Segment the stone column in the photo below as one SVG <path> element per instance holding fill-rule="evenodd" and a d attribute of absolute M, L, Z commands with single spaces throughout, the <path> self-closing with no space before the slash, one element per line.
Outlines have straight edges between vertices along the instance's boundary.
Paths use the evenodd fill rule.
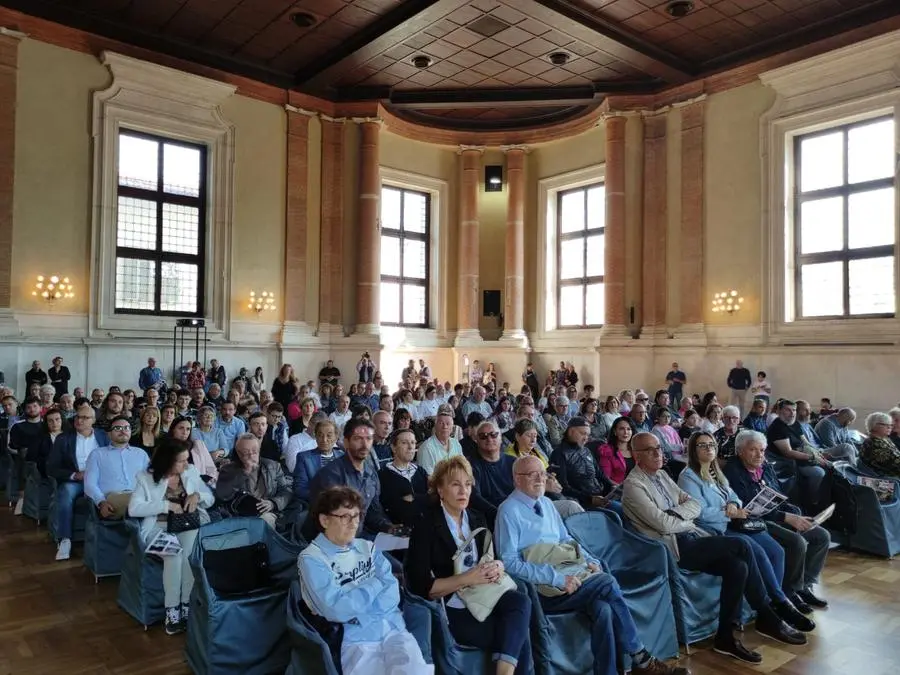
<path fill-rule="evenodd" d="M 11 264 L 13 237 L 13 199 L 15 176 L 15 131 L 17 100 L 17 82 L 18 50 L 20 34 L 0 28 L 0 314 L 8 313 L 11 302 Z M 88 288 L 88 280 L 82 280 L 82 288 Z"/>
<path fill-rule="evenodd" d="M 288 335 L 295 332 L 311 333 L 307 325 L 308 253 L 307 247 L 308 233 L 308 156 L 309 144 L 308 135 L 310 114 L 288 105 L 287 110 L 287 158 L 284 298 L 277 299 L 284 309 L 283 341 L 290 341 Z"/>
<path fill-rule="evenodd" d="M 459 276 L 458 297 L 458 321 L 455 346 L 465 346 L 481 344 L 482 340 L 479 330 L 479 233 L 478 200 L 481 181 L 481 158 L 483 151 L 482 147 L 461 146 L 458 152 L 461 164 L 461 173 L 459 197 L 459 226 L 458 230 L 459 244 L 458 271 Z"/>
<path fill-rule="evenodd" d="M 500 340 L 518 343 L 527 348 L 527 336 L 524 329 L 524 296 L 525 292 L 524 227 L 526 188 L 525 175 L 527 147 L 521 146 L 504 147 L 506 158 L 507 188 L 508 200 L 505 245 L 505 278 L 504 329 Z"/>
<path fill-rule="evenodd" d="M 682 118 L 681 197 L 682 204 L 680 272 L 680 332 L 702 332 L 704 294 L 703 281 L 704 245 L 703 171 L 705 102 L 698 101 L 681 109 Z"/>
<path fill-rule="evenodd" d="M 648 115 L 644 121 L 644 175 L 643 190 L 644 200 L 642 272 L 642 332 L 648 336 L 659 334 L 664 337 L 666 333 L 667 281 L 666 259 L 667 255 L 667 154 L 666 150 L 667 136 L 667 117 L 665 113 Z"/>
<path fill-rule="evenodd" d="M 605 223 L 604 238 L 604 282 L 605 318 L 600 337 L 627 337 L 625 309 L 625 275 L 626 271 L 625 236 L 625 180 L 626 176 L 625 155 L 625 138 L 626 118 L 622 116 L 611 116 L 606 119 Z"/>
<path fill-rule="evenodd" d="M 380 269 L 380 232 L 379 213 L 380 197 L 379 148 L 380 121 L 367 119 L 360 122 L 361 137 L 360 144 L 360 187 L 357 238 L 355 244 L 358 253 L 357 266 L 356 334 L 371 335 L 379 335 Z"/>
<path fill-rule="evenodd" d="M 321 122 L 322 131 L 321 186 L 321 203 L 320 276 L 319 299 L 320 305 L 318 334 L 343 335 L 343 329 L 343 147 L 344 121 L 323 118 Z"/>

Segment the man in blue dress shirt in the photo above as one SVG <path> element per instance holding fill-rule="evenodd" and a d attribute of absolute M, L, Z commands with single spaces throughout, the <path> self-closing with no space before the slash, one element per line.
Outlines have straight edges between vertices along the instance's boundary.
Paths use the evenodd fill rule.
<path fill-rule="evenodd" d="M 545 612 L 586 611 L 592 618 L 592 634 L 591 645 L 594 658 L 594 675 L 617 675 L 618 653 L 631 655 L 633 675 L 690 675 L 686 668 L 668 666 L 649 654 L 637 634 L 637 630 L 616 580 L 601 570 L 599 561 L 582 550 L 591 574 L 582 580 L 579 576 L 565 575 L 551 565 L 527 562 L 523 553 L 536 544 L 553 544 L 574 543 L 553 503 L 544 495 L 547 475 L 541 461 L 532 455 L 515 460 L 513 471 L 516 489 L 499 507 L 496 522 L 496 541 L 499 556 L 509 574 L 540 586 L 551 586 L 561 590 L 563 594 L 553 597 L 539 596 Z"/>
<path fill-rule="evenodd" d="M 149 457 L 143 449 L 130 446 L 131 428 L 128 417 L 121 415 L 111 419 L 108 434 L 110 446 L 94 449 L 88 457 L 84 473 L 84 492 L 96 505 L 102 518 L 111 519 L 120 519 L 127 516 L 128 504 L 136 483 L 136 475 L 145 470 L 149 463 Z"/>

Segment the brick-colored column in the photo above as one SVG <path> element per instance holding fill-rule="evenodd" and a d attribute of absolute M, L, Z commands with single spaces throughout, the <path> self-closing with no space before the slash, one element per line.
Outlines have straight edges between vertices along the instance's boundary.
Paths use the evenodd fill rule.
<path fill-rule="evenodd" d="M 642 319 L 643 329 L 666 326 L 667 287 L 666 252 L 667 242 L 667 154 L 666 150 L 667 136 L 667 118 L 665 114 L 649 115 L 644 121 L 644 182 L 643 189 L 644 201 L 642 275 Z"/>
<path fill-rule="evenodd" d="M 680 325 L 699 327 L 703 322 L 703 263 L 704 224 L 703 193 L 704 187 L 703 170 L 705 102 L 700 101 L 682 108 L 681 203 L 682 201 L 680 272 Z"/>
<path fill-rule="evenodd" d="M 479 267 L 479 228 L 478 201 L 481 173 L 481 157 L 484 149 L 462 146 L 459 151 L 461 166 L 461 175 L 459 197 L 459 249 L 458 270 L 459 276 L 458 299 L 458 321 L 456 342 L 458 346 L 481 342 L 478 317 Z"/>
<path fill-rule="evenodd" d="M 606 157 L 605 190 L 606 195 L 604 272 L 605 321 L 601 332 L 602 336 L 622 337 L 626 335 L 625 298 L 625 265 L 626 261 L 625 248 L 626 233 L 625 186 L 626 177 L 625 154 L 625 138 L 626 118 L 622 116 L 613 116 L 606 119 Z"/>
<path fill-rule="evenodd" d="M 343 292 L 342 277 L 343 253 L 343 120 L 322 119 L 321 211 L 320 292 L 319 333 L 343 333 Z"/>
<path fill-rule="evenodd" d="M 306 304 L 308 283 L 307 279 L 308 257 L 307 245 L 308 229 L 308 145 L 309 115 L 295 109 L 287 108 L 287 162 L 285 268 L 284 298 L 280 300 L 284 310 L 284 318 L 286 322 L 297 323 L 305 323 L 307 319 Z"/>
<path fill-rule="evenodd" d="M 505 244 L 505 282 L 504 329 L 500 340 L 524 343 L 527 339 L 524 327 L 524 267 L 524 227 L 526 191 L 525 176 L 527 148 L 522 146 L 513 146 L 505 149 L 506 156 L 507 189 L 508 199 Z"/>
<path fill-rule="evenodd" d="M 19 38 L 0 32 L 0 308 L 9 308 L 11 303 L 11 265 L 13 229 L 13 204 L 15 157 L 15 130 L 17 99 L 17 74 Z"/>
<path fill-rule="evenodd" d="M 365 120 L 360 123 L 361 134 L 360 153 L 360 187 L 357 238 L 355 244 L 358 254 L 357 269 L 356 334 L 378 335 L 379 331 L 380 273 L 380 243 L 379 208 L 380 200 L 379 150 L 380 120 Z"/>

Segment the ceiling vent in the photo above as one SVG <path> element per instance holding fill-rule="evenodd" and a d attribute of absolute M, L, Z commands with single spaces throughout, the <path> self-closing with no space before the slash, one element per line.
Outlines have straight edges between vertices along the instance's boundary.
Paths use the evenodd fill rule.
<path fill-rule="evenodd" d="M 549 53 L 547 58 L 553 65 L 558 66 L 564 66 L 569 62 L 571 58 L 570 54 L 560 51 Z"/>
<path fill-rule="evenodd" d="M 490 37 L 510 27 L 508 23 L 489 15 L 485 15 L 473 21 L 466 26 L 468 29 L 484 37 Z"/>
<path fill-rule="evenodd" d="M 307 28 L 316 24 L 317 20 L 315 16 L 307 12 L 297 12 L 290 15 L 290 20 L 297 26 L 303 28 Z"/>
<path fill-rule="evenodd" d="M 413 66 L 419 69 L 426 69 L 432 64 L 432 60 L 429 56 L 425 55 L 417 55 L 411 58 L 411 62 Z"/>
<path fill-rule="evenodd" d="M 669 2 L 666 8 L 667 13 L 674 18 L 682 18 L 689 14 L 694 8 L 694 4 L 692 0 L 675 0 Z"/>

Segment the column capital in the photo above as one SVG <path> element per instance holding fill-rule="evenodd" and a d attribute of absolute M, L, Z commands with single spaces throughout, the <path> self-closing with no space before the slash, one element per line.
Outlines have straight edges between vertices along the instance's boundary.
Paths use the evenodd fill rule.
<path fill-rule="evenodd" d="M 467 152 L 476 152 L 482 156 L 485 150 L 485 146 L 473 145 L 462 145 L 462 144 L 458 146 L 457 153 L 459 156 Z"/>
<path fill-rule="evenodd" d="M 285 104 L 284 109 L 288 112 L 297 114 L 302 115 L 308 117 L 318 117 L 319 113 L 294 106 L 289 104 Z"/>
<path fill-rule="evenodd" d="M 521 144 L 515 144 L 511 145 L 501 146 L 501 150 L 506 154 L 515 151 L 520 151 L 526 154 L 530 153 L 531 149 L 529 146 Z"/>
<path fill-rule="evenodd" d="M 375 124 L 381 127 L 384 123 L 384 120 L 378 117 L 353 117 L 348 120 L 356 124 L 362 125 L 369 124 Z"/>

